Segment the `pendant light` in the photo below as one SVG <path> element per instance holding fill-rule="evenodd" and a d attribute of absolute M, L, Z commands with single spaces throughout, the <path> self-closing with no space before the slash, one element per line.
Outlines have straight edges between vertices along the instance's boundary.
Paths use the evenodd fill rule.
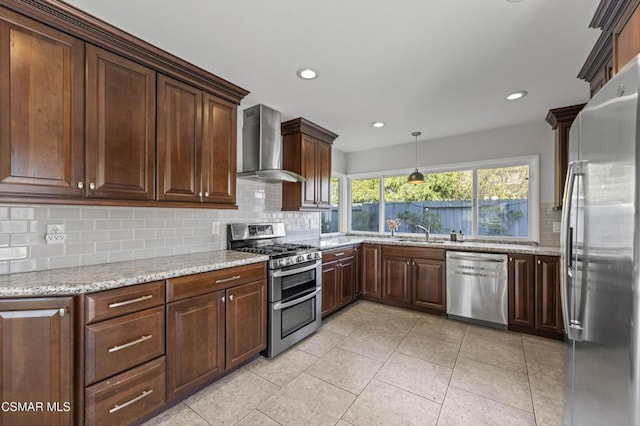
<path fill-rule="evenodd" d="M 418 171 L 417 166 L 418 159 L 417 156 L 417 138 L 423 133 L 416 131 L 411 133 L 412 136 L 415 136 L 416 152 L 415 159 L 416 157 L 416 167 L 412 173 L 408 176 L 407 183 L 410 184 L 422 184 L 426 183 L 424 175 Z"/>

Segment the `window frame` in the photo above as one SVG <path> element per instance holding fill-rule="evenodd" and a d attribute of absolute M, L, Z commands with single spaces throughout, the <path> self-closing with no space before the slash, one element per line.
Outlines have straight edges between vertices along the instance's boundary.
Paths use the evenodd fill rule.
<path fill-rule="evenodd" d="M 472 174 L 472 234 L 466 237 L 485 241 L 539 242 L 539 181 L 539 161 L 540 155 L 530 155 L 433 166 L 418 167 L 420 171 L 426 175 L 436 173 L 471 170 Z M 528 210 L 528 237 L 488 236 L 478 236 L 478 170 L 505 167 L 522 166 L 529 165 Z M 410 169 L 401 169 L 385 170 L 377 172 L 370 172 L 347 174 L 344 184 L 346 196 L 340 206 L 342 218 L 347 232 L 352 234 L 381 236 L 389 233 L 385 231 L 385 217 L 384 178 L 402 175 L 409 175 L 414 168 Z M 380 179 L 380 194 L 378 231 L 355 231 L 351 229 L 352 219 L 352 188 L 351 181 L 361 179 Z M 403 233 L 398 236 L 415 236 L 419 233 Z M 448 234 L 432 234 L 437 237 L 448 237 Z"/>
<path fill-rule="evenodd" d="M 322 233 L 322 225 L 320 228 L 320 236 L 323 238 L 327 238 L 345 235 L 347 231 L 350 227 L 346 219 L 346 208 L 347 204 L 350 205 L 350 195 L 348 200 L 347 197 L 347 187 L 351 188 L 347 183 L 348 178 L 346 174 L 332 171 L 331 178 L 337 177 L 339 181 L 338 186 L 339 201 L 338 208 L 338 231 L 330 233 Z M 321 212 L 320 220 L 322 220 L 322 214 L 325 212 Z"/>

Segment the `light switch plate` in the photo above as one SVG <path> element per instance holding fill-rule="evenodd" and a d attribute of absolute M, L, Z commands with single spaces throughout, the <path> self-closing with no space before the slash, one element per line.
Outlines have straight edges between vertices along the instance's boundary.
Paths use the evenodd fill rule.
<path fill-rule="evenodd" d="M 211 230 L 211 234 L 213 235 L 217 235 L 220 234 L 220 223 L 218 222 L 212 222 Z"/>

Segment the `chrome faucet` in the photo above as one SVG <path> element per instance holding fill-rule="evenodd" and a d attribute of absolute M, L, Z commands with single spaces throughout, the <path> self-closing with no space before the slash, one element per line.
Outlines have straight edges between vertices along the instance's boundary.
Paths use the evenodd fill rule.
<path fill-rule="evenodd" d="M 430 237 L 430 230 L 425 227 L 421 225 L 416 225 L 416 227 L 424 231 L 425 233 L 426 241 L 429 241 Z"/>

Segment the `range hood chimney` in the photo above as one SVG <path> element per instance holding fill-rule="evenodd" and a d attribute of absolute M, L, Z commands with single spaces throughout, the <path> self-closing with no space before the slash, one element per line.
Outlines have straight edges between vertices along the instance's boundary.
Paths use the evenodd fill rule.
<path fill-rule="evenodd" d="M 262 181 L 271 183 L 284 181 L 289 182 L 302 182 L 306 180 L 302 175 L 282 169 L 283 147 L 281 132 L 281 113 L 260 103 L 244 110 L 243 117 L 243 171 L 237 174 L 239 178 Z"/>

